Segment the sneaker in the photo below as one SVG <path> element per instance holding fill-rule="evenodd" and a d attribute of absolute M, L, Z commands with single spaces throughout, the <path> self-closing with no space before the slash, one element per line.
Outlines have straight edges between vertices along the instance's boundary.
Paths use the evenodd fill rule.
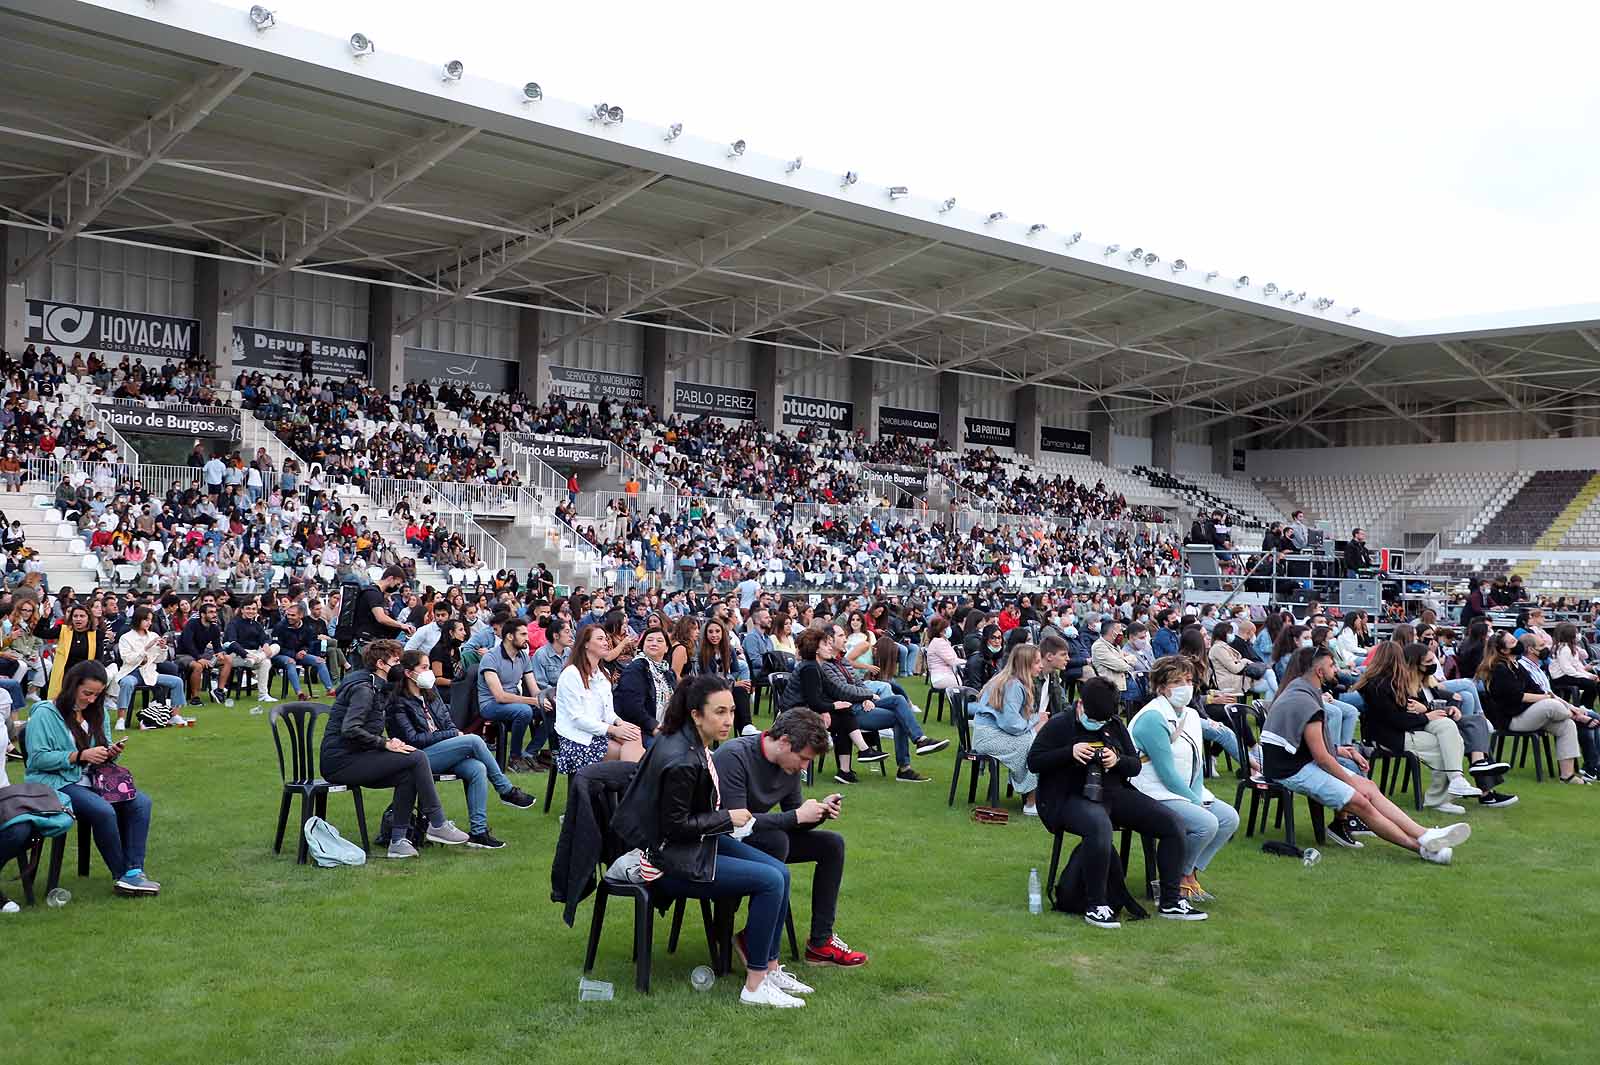
<path fill-rule="evenodd" d="M 1471 825 L 1464 822 L 1458 822 L 1442 828 L 1433 828 L 1424 832 L 1417 842 L 1425 850 L 1436 850 L 1452 848 L 1459 845 L 1469 839 L 1471 834 Z"/>
<path fill-rule="evenodd" d="M 1600 773 L 1592 769 L 1584 768 L 1579 770 L 1579 775 L 1590 783 L 1600 782 Z"/>
<path fill-rule="evenodd" d="M 466 843 L 469 849 L 502 849 L 507 845 L 487 831 L 480 833 L 473 833 L 468 836 Z"/>
<path fill-rule="evenodd" d="M 1188 901 L 1181 898 L 1171 905 L 1163 905 L 1159 907 L 1157 912 L 1159 916 L 1164 918 L 1183 921 L 1203 921 L 1208 919 L 1208 914 L 1204 911 L 1193 908 Z"/>
<path fill-rule="evenodd" d="M 279 699 L 267 693 L 261 693 L 258 697 L 258 702 L 265 705 L 279 702 Z"/>
<path fill-rule="evenodd" d="M 1025 804 L 1022 809 L 1022 812 L 1025 817 L 1030 817 L 1037 818 L 1040 816 L 1037 809 L 1036 805 L 1027 805 Z"/>
<path fill-rule="evenodd" d="M 859 783 L 859 776 L 852 770 L 841 770 L 836 772 L 833 779 L 837 782 L 843 784 L 855 784 Z"/>
<path fill-rule="evenodd" d="M 127 731 L 128 727 L 125 719 L 119 719 L 115 722 L 114 731 L 118 732 Z"/>
<path fill-rule="evenodd" d="M 896 774 L 894 780 L 902 782 L 913 782 L 917 783 L 928 782 L 932 779 L 925 775 L 919 773 L 908 765 L 900 768 Z"/>
<path fill-rule="evenodd" d="M 198 696 L 193 696 L 188 701 L 188 706 L 198 706 L 203 705 L 203 699 Z"/>
<path fill-rule="evenodd" d="M 767 979 L 777 984 L 779 990 L 792 995 L 799 995 L 813 993 L 815 989 L 799 980 L 780 965 L 777 970 L 769 970 Z"/>
<path fill-rule="evenodd" d="M 1452 861 L 1453 851 L 1451 847 L 1443 847 L 1435 850 L 1423 849 L 1419 851 L 1419 857 L 1426 862 L 1443 865 L 1450 865 Z"/>
<path fill-rule="evenodd" d="M 1469 773 L 1475 776 L 1499 774 L 1509 772 L 1511 768 L 1509 762 L 1497 761 L 1482 761 L 1469 766 Z"/>
<path fill-rule="evenodd" d="M 841 967 L 857 967 L 867 963 L 868 955 L 864 952 L 853 950 L 837 935 L 832 935 L 828 942 L 820 946 L 807 944 L 804 955 L 805 960 L 808 964 L 821 966 L 826 965 Z"/>
<path fill-rule="evenodd" d="M 536 799 L 514 785 L 510 790 L 500 796 L 502 802 L 518 809 L 528 809 L 535 805 Z"/>
<path fill-rule="evenodd" d="M 227 699 L 227 693 L 222 687 L 213 687 L 209 693 L 214 703 L 219 704 L 224 704 Z"/>
<path fill-rule="evenodd" d="M 864 750 L 855 753 L 856 760 L 864 764 L 880 762 L 888 758 L 888 753 L 880 748 L 874 748 L 870 747 Z"/>
<path fill-rule="evenodd" d="M 1116 918 L 1114 911 L 1106 906 L 1100 906 L 1087 910 L 1083 915 L 1085 923 L 1095 927 L 1106 929 L 1119 929 L 1122 925 Z"/>
<path fill-rule="evenodd" d="M 403 835 L 392 840 L 388 847 L 386 857 L 392 859 L 403 859 L 417 857 L 418 849 Z"/>
<path fill-rule="evenodd" d="M 1461 815 L 1466 813 L 1465 807 L 1453 802 L 1445 801 L 1428 807 L 1428 808 L 1452 815 Z"/>
<path fill-rule="evenodd" d="M 741 736 L 747 737 L 761 734 L 761 729 L 753 724 L 747 724 L 741 732 Z"/>
<path fill-rule="evenodd" d="M 1362 849 L 1365 845 L 1360 841 L 1354 838 L 1348 819 L 1336 817 L 1327 827 L 1327 838 L 1340 846 L 1352 849 Z"/>
<path fill-rule="evenodd" d="M 1375 836 L 1376 834 L 1358 815 L 1350 814 L 1347 818 L 1350 829 L 1350 834 L 1354 836 Z"/>
<path fill-rule="evenodd" d="M 782 990 L 770 976 L 753 991 L 747 987 L 741 989 L 740 1000 L 742 1004 L 758 1006 L 768 1006 L 778 1008 L 794 1008 L 803 1007 L 807 1004 L 804 999 L 793 996 Z"/>
<path fill-rule="evenodd" d="M 926 755 L 938 752 L 948 747 L 949 739 L 936 739 L 930 736 L 925 735 L 915 741 L 915 749 L 917 756 Z"/>
<path fill-rule="evenodd" d="M 1448 794 L 1453 797 L 1477 797 L 1482 794 L 1482 789 L 1467 781 L 1464 777 L 1457 775 L 1450 778 L 1448 790 Z"/>
<path fill-rule="evenodd" d="M 1491 790 L 1482 794 L 1479 798 L 1479 804 L 1484 807 L 1493 808 L 1507 807 L 1516 804 L 1519 800 L 1516 795 L 1506 794 Z"/>
<path fill-rule="evenodd" d="M 20 913 L 21 907 L 14 901 L 0 892 L 0 913 L 7 914 L 11 914 Z"/>
<path fill-rule="evenodd" d="M 114 883 L 114 890 L 116 894 L 126 896 L 151 895 L 158 895 L 160 891 L 160 884 L 146 877 L 142 873 L 125 874 Z"/>
<path fill-rule="evenodd" d="M 430 825 L 426 832 L 426 839 L 432 842 L 448 845 L 457 845 L 467 842 L 470 836 L 456 827 L 452 821 L 446 820 L 443 825 L 435 827 Z"/>

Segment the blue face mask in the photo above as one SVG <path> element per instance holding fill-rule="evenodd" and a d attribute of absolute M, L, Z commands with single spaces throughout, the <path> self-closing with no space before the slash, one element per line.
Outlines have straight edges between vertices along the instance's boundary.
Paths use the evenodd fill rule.
<path fill-rule="evenodd" d="M 1107 723 L 1103 721 L 1096 721 L 1080 714 L 1080 722 L 1085 728 L 1098 731 Z"/>

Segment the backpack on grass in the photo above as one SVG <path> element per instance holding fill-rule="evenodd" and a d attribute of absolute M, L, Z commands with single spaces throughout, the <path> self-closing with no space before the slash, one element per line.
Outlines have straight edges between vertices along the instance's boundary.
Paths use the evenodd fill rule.
<path fill-rule="evenodd" d="M 343 838 L 336 828 L 320 817 L 307 818 L 303 828 L 310 856 L 318 867 L 357 866 L 365 864 L 367 856 L 360 846 Z"/>

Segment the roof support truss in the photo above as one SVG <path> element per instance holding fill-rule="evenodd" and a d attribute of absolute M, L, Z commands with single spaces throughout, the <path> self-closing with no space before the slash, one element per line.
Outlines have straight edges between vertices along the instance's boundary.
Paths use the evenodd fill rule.
<path fill-rule="evenodd" d="M 848 357 L 870 352 L 893 338 L 922 327 L 948 313 L 994 295 L 1013 285 L 1044 272 L 1047 268 L 1024 264 L 1014 264 L 968 278 L 956 284 L 916 295 L 911 302 L 929 308 L 906 321 L 887 327 L 844 349 L 842 354 Z"/>
<path fill-rule="evenodd" d="M 1503 399 L 1514 409 L 1530 418 L 1547 435 L 1555 436 L 1555 430 L 1546 418 L 1526 404 L 1507 388 L 1488 374 L 1464 343 L 1445 341 L 1436 345 L 1443 351 L 1472 374 L 1484 385 Z"/>

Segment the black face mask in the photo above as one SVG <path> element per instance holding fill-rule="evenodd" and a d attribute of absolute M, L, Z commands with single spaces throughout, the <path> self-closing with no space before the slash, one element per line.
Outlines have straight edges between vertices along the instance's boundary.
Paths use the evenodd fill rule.
<path fill-rule="evenodd" d="M 1425 664 L 1421 667 L 1424 676 L 1432 676 L 1437 674 L 1438 670 L 1438 663 L 1434 663 L 1430 664 Z"/>

